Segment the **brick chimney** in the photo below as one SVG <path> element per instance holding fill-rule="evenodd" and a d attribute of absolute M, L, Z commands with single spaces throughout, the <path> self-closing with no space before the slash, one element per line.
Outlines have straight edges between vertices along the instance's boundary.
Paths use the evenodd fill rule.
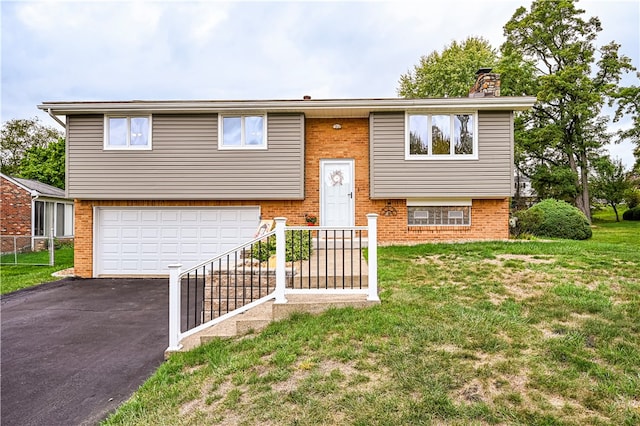
<path fill-rule="evenodd" d="M 469 97 L 495 97 L 500 96 L 500 74 L 495 73 L 491 73 L 492 68 L 480 68 L 476 73 L 476 81 L 474 85 L 470 90 Z"/>

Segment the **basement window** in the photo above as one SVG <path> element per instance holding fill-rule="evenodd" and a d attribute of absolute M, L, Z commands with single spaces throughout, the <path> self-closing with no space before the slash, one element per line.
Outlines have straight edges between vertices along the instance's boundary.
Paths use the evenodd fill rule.
<path fill-rule="evenodd" d="M 470 226 L 471 222 L 471 200 L 407 200 L 408 226 Z"/>

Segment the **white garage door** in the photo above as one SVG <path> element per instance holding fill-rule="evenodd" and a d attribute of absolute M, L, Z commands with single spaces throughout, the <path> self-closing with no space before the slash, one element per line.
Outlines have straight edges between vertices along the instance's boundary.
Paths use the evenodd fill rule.
<path fill-rule="evenodd" d="M 181 263 L 186 269 L 253 238 L 259 223 L 259 207 L 175 208 L 117 208 L 101 207 L 96 209 L 96 237 L 94 241 L 95 264 L 95 275 L 168 275 L 168 264 Z"/>

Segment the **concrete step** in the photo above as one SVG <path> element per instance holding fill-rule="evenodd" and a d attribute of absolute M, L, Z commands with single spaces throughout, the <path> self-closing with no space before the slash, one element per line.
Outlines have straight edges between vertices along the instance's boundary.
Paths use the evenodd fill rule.
<path fill-rule="evenodd" d="M 264 329 L 273 321 L 285 319 L 295 313 L 302 313 L 319 314 L 331 308 L 343 308 L 347 307 L 362 308 L 381 303 L 368 301 L 365 294 L 349 295 L 287 295 L 287 304 L 275 304 L 272 299 L 245 312 L 188 337 L 181 342 L 183 346 L 182 351 L 186 351 L 219 337 L 234 337 L 244 335 L 250 332 L 258 332 Z"/>
<path fill-rule="evenodd" d="M 331 308 L 343 308 L 347 307 L 362 308 L 381 303 L 367 300 L 367 295 L 287 295 L 287 304 L 273 304 L 272 313 L 272 317 L 274 321 L 285 319 L 295 313 L 302 313 L 319 314 Z"/>

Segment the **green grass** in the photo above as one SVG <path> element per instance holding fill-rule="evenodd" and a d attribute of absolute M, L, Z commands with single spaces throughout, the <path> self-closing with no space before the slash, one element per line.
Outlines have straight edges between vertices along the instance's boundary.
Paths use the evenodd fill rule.
<path fill-rule="evenodd" d="M 59 279 L 50 275 L 54 272 L 74 266 L 74 250 L 72 245 L 64 245 L 55 250 L 55 266 L 41 266 L 32 264 L 48 264 L 49 260 L 49 251 L 18 254 L 18 265 L 12 265 L 4 264 L 0 266 L 0 294 L 6 294 L 24 288 Z M 4 255 L 1 262 L 13 262 L 13 255 Z"/>
<path fill-rule="evenodd" d="M 640 223 L 597 222 L 591 241 L 526 241 L 379 247 L 379 281 L 382 304 L 368 309 L 335 309 L 318 316 L 300 315 L 270 325 L 264 332 L 233 339 L 218 339 L 187 353 L 173 355 L 105 424 L 109 425 L 202 424 L 386 425 L 417 424 L 636 425 L 640 420 Z"/>

